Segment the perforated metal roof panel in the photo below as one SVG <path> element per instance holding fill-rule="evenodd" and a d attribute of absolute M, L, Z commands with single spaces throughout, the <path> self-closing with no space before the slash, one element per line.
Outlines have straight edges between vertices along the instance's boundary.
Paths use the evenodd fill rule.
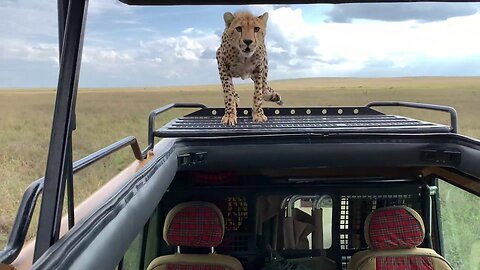
<path fill-rule="evenodd" d="M 236 126 L 226 126 L 220 123 L 225 109 L 217 108 L 205 108 L 181 118 L 175 119 L 153 133 L 157 137 L 207 137 L 253 135 L 296 134 L 316 133 L 321 134 L 354 133 L 451 133 L 451 127 L 445 125 L 433 123 L 396 115 L 386 115 L 370 108 L 364 107 L 329 107 L 327 108 L 284 108 L 276 109 L 268 108 L 264 109 L 269 121 L 262 123 L 253 123 L 251 115 L 251 109 L 238 108 L 238 122 Z"/>

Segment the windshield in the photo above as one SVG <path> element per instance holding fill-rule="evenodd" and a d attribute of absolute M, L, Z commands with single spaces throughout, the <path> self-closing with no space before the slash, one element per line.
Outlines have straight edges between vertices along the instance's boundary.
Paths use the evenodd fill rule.
<path fill-rule="evenodd" d="M 459 133 L 480 139 L 480 34 L 480 3 L 424 3 L 272 5 L 152 7 L 129 6 L 113 0 L 103 1 L 91 0 L 87 21 L 76 111 L 78 127 L 73 136 L 74 161 L 126 136 L 135 135 L 142 146 L 146 145 L 147 115 L 151 110 L 172 102 L 192 102 L 221 107 L 225 105 L 216 57 L 225 27 L 224 13 L 246 10 L 258 17 L 268 12 L 265 40 L 265 46 L 268 57 L 268 78 L 271 87 L 280 93 L 285 106 L 325 106 L 364 105 L 372 101 L 409 101 L 453 106 L 459 113 Z M 0 179 L 0 246 L 4 246 L 22 194 L 28 184 L 44 175 L 58 73 L 58 50 L 56 1 L 36 0 L 32 1 L 0 1 Z M 126 151 L 76 176 L 75 201 L 80 202 L 131 162 L 131 153 Z M 447 114 L 406 109 L 381 109 L 384 111 L 449 125 L 449 118 Z M 252 107 L 253 85 L 250 79 L 235 78 L 233 82 L 240 97 L 239 107 Z M 159 126 L 186 111 L 169 114 L 158 122 Z M 279 107 L 274 103 L 267 103 L 265 107 Z M 466 250 L 457 253 L 468 254 L 474 251 Z"/>

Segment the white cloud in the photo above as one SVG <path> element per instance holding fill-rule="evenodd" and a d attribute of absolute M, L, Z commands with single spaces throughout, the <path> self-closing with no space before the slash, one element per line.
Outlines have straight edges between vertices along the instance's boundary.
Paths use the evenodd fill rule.
<path fill-rule="evenodd" d="M 181 31 L 182 34 L 189 35 L 204 35 L 208 34 L 208 33 L 204 31 L 193 27 L 188 27 L 190 28 L 187 28 Z"/>
<path fill-rule="evenodd" d="M 185 29 L 181 32 L 184 34 L 189 34 L 194 33 L 192 32 L 196 29 L 192 27 Z"/>
<path fill-rule="evenodd" d="M 44 61 L 53 63 L 58 64 L 58 44 L 40 43 L 29 43 L 24 40 L 20 39 L 4 39 L 0 44 L 0 59 L 16 59 L 30 61 Z"/>
<path fill-rule="evenodd" d="M 153 58 L 150 60 L 152 63 L 159 64 L 163 62 L 163 61 L 160 57 L 157 57 Z"/>
<path fill-rule="evenodd" d="M 127 25 L 137 25 L 141 23 L 135 20 L 121 19 L 116 19 L 112 21 L 114 22 L 112 23 Z"/>
<path fill-rule="evenodd" d="M 214 33 L 203 36 L 191 36 L 185 35 L 160 38 L 143 41 L 139 41 L 137 47 L 121 50 L 113 47 L 93 46 L 85 47 L 83 57 L 82 74 L 94 74 L 82 77 L 82 83 L 87 85 L 91 84 L 100 77 L 108 77 L 118 79 L 128 85 L 152 85 L 202 83 L 218 81 L 215 57 L 211 55 L 211 51 L 216 49 L 219 43 L 219 38 Z M 114 84 L 116 80 L 111 81 L 108 85 Z"/>
<path fill-rule="evenodd" d="M 173 37 L 161 39 L 156 40 L 147 42 L 143 46 L 153 54 L 164 55 L 168 58 L 170 58 L 173 60 L 186 60 L 195 61 L 200 59 L 201 54 L 204 49 L 202 45 L 196 40 L 189 38 L 186 36 L 182 36 L 178 37 Z"/>
<path fill-rule="evenodd" d="M 132 12 L 132 8 L 127 6 L 128 5 L 123 4 L 117 0 L 92 0 L 94 1 L 89 1 L 89 5 L 88 10 L 89 14 L 98 15 L 96 14 L 110 13 L 118 15 L 123 13 L 123 14 Z"/>
<path fill-rule="evenodd" d="M 83 51 L 82 64 L 91 65 L 100 70 L 107 71 L 115 71 L 120 65 L 127 66 L 133 64 L 134 60 L 132 56 L 127 52 L 122 52 L 111 48 L 91 47 L 85 47 Z"/>
<path fill-rule="evenodd" d="M 216 49 L 220 43 L 218 36 L 217 37 L 214 33 L 199 37 L 192 37 L 185 35 L 174 37 L 161 38 L 140 43 L 141 47 L 150 55 L 160 55 L 162 59 L 171 59 L 172 63 L 178 60 L 196 61 L 200 60 L 203 52 L 207 50 Z"/>
<path fill-rule="evenodd" d="M 13 34 L 17 37 L 28 38 L 41 36 L 42 37 L 57 38 L 57 9 L 56 1 L 46 0 L 31 0 L 29 1 L 14 1 L 0 2 L 0 16 L 1 20 L 0 27 L 0 39 L 11 38 Z"/>
<path fill-rule="evenodd" d="M 283 7 L 275 9 L 263 7 L 270 15 L 267 37 L 267 43 L 269 51 L 269 62 L 273 63 L 277 70 L 273 69 L 270 73 L 274 78 L 291 77 L 290 73 L 296 76 L 347 76 L 366 68 L 373 62 L 390 64 L 384 68 L 407 68 L 420 60 L 429 61 L 443 60 L 446 64 L 451 59 L 480 56 L 480 36 L 472 33 L 478 32 L 480 22 L 480 14 L 453 18 L 446 20 L 427 23 L 419 23 L 415 21 L 397 22 L 385 22 L 381 23 L 365 20 L 350 24 L 318 22 L 314 23 L 306 21 L 301 8 Z"/>
<path fill-rule="evenodd" d="M 276 47 L 275 45 L 267 44 L 267 48 L 268 52 L 276 54 L 285 53 L 286 51 L 287 50 L 281 47 Z"/>
<path fill-rule="evenodd" d="M 478 12 L 478 5 L 470 3 L 417 3 L 413 4 L 409 3 L 369 3 L 367 4 L 334 5 L 332 9 L 326 14 L 329 18 L 329 21 L 345 23 L 350 23 L 356 19 L 364 19 L 384 21 L 403 21 L 414 20 L 420 22 L 442 21 L 450 18 L 473 15 Z"/>

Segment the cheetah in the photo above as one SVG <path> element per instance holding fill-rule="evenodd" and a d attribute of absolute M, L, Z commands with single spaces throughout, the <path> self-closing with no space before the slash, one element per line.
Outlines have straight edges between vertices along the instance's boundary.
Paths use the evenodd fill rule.
<path fill-rule="evenodd" d="M 227 12 L 224 15 L 225 29 L 222 36 L 222 42 L 216 53 L 218 68 L 224 94 L 225 113 L 221 120 L 222 124 L 233 126 L 237 124 L 237 111 L 239 100 L 239 96 L 235 91 L 232 78 L 252 79 L 254 83 L 254 88 L 252 118 L 254 122 L 265 122 L 267 119 L 262 108 L 263 100 L 268 101 L 275 102 L 279 105 L 283 105 L 282 97 L 269 86 L 267 80 L 268 70 L 267 53 L 264 41 L 268 16 L 268 12 L 262 15 L 257 17 L 248 12 L 238 12 L 234 14 Z"/>

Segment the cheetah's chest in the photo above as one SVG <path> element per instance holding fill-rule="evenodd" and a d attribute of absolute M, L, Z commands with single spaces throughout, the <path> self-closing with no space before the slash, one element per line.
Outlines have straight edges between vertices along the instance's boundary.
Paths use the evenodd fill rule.
<path fill-rule="evenodd" d="M 251 78 L 252 75 L 257 66 L 257 63 L 251 57 L 249 58 L 245 58 L 241 59 L 239 58 L 230 65 L 230 70 L 232 77 L 239 77 L 243 79 Z"/>

